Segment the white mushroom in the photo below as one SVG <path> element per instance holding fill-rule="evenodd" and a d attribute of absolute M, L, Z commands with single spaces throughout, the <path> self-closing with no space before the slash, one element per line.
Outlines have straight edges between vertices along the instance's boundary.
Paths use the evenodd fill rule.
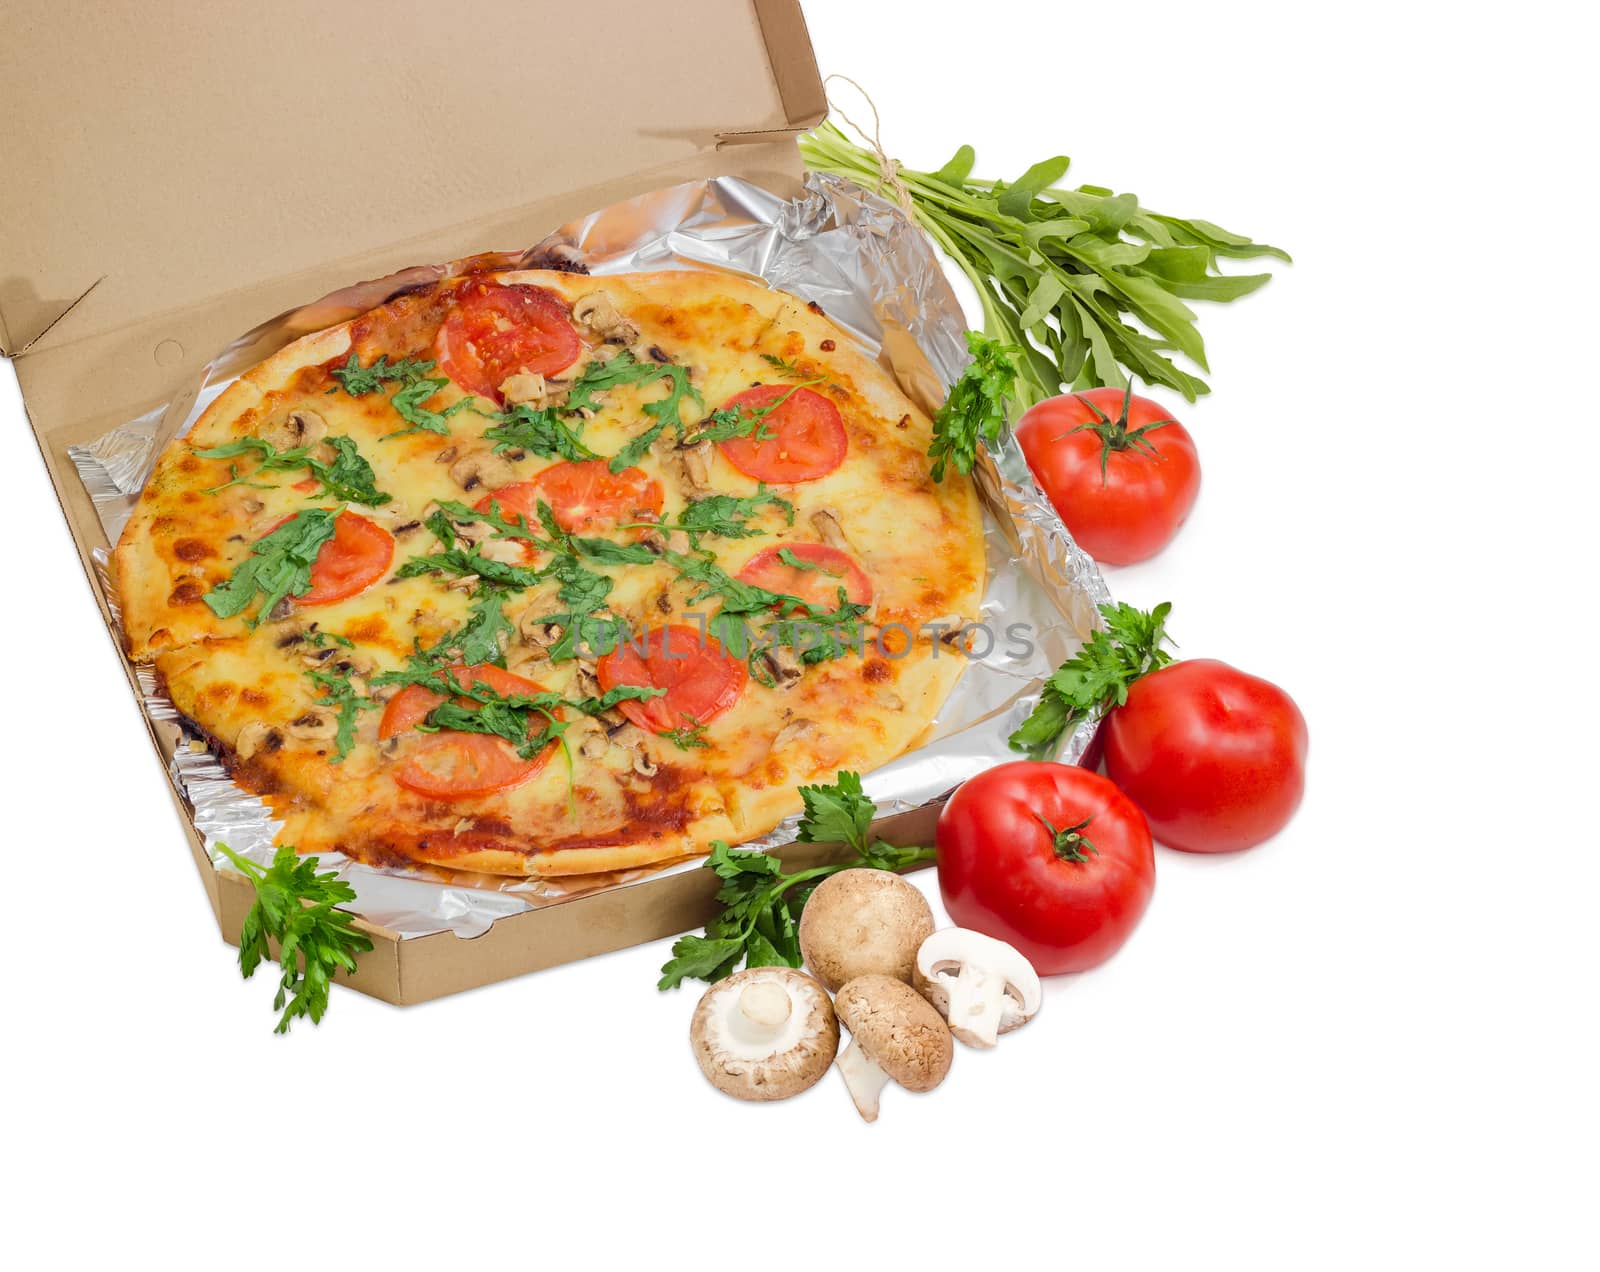
<path fill-rule="evenodd" d="M 824 1074 L 836 1055 L 839 1039 L 838 1020 L 823 988 L 801 972 L 781 967 L 759 967 L 739 972 L 711 986 L 700 999 L 691 1023 L 690 1036 L 697 1062 L 708 1080 L 721 1091 L 739 1099 L 768 1101 L 786 1098 L 810 1087 Z"/>
<path fill-rule="evenodd" d="M 914 985 L 946 1019 L 954 1036 L 969 1046 L 988 1048 L 996 1045 L 997 1035 L 1019 1028 L 1035 1015 L 1043 1001 L 1040 980 L 1030 963 L 1013 946 L 978 932 L 961 928 L 950 928 L 935 932 L 924 941 L 917 952 Z"/>
<path fill-rule="evenodd" d="M 823 880 L 806 902 L 799 927 L 799 943 L 807 967 L 829 990 L 836 990 L 846 982 L 868 974 L 884 975 L 910 984 L 918 948 L 935 929 L 929 903 L 918 889 L 892 872 L 867 868 L 843 870 Z"/>
<path fill-rule="evenodd" d="M 456 460 L 449 469 L 449 475 L 463 490 L 470 491 L 481 488 L 492 490 L 511 483 L 517 474 L 510 462 L 494 452 L 485 450 L 470 452 Z"/>
<path fill-rule="evenodd" d="M 850 1032 L 851 1040 L 836 1062 L 861 1117 L 869 1123 L 877 1120 L 881 1090 L 891 1080 L 910 1090 L 920 1092 L 931 1090 L 946 1078 L 953 1058 L 952 1034 L 933 1007 L 902 981 L 879 974 L 856 977 L 840 988 L 834 1004 L 839 1019 Z"/>

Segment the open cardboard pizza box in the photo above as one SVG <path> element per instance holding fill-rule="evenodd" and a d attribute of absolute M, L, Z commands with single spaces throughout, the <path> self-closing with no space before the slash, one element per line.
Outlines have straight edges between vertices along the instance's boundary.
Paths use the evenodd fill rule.
<path fill-rule="evenodd" d="M 192 405 L 206 363 L 239 334 L 304 301 L 410 265 L 532 245 L 567 219 L 637 194 L 703 176 L 737 175 L 786 196 L 798 191 L 803 171 L 794 138 L 821 120 L 827 105 L 798 0 L 612 0 L 604 12 L 602 58 L 583 57 L 594 24 L 551 0 L 477 0 L 466 22 L 432 4 L 151 0 L 138 6 L 106 6 L 90 0 L 9 0 L 0 14 L 0 98 L 6 106 L 0 184 L 0 352 L 14 360 L 27 412 L 109 632 L 114 621 L 91 557 L 108 542 L 67 451 L 165 402 L 181 417 Z M 350 984 L 389 1002 L 411 1003 L 686 930 L 709 917 L 715 881 L 706 871 L 683 871 L 504 918 L 470 941 L 448 932 L 408 939 L 366 924 L 376 943 Z M 214 869 L 172 783 L 185 832 L 224 936 L 234 942 L 254 891 L 240 875 Z M 932 808 L 885 819 L 878 830 L 896 842 L 929 841 Z M 163 773 L 177 738 L 150 726 Z M 792 863 L 828 856 L 827 845 L 784 850 Z"/>

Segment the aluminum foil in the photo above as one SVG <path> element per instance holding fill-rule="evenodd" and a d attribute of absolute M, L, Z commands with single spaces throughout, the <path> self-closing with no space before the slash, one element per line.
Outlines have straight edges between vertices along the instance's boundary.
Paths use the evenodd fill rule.
<path fill-rule="evenodd" d="M 818 304 L 897 377 L 908 394 L 931 410 L 966 364 L 965 317 L 930 242 L 895 206 L 832 175 L 810 174 L 804 196 L 789 201 L 735 177 L 691 182 L 622 202 L 570 223 L 525 252 L 471 258 L 471 268 L 528 268 L 558 260 L 580 261 L 595 275 L 678 268 L 731 270 Z M 1007 436 L 975 472 L 982 501 L 989 579 L 978 628 L 967 633 L 968 665 L 921 746 L 864 777 L 865 790 L 887 815 L 935 801 L 973 773 L 1016 757 L 1005 742 L 1035 703 L 1042 679 L 1081 645 L 1110 596 L 1094 562 L 1078 548 L 1032 479 L 1014 440 Z M 417 267 L 347 288 L 266 323 L 238 339 L 209 364 L 196 389 L 70 453 L 110 540 L 117 538 L 162 447 L 186 431 L 235 377 L 294 339 L 380 305 L 403 288 L 461 273 L 469 262 Z M 629 886 L 664 873 L 658 868 L 563 880 L 512 880 L 425 867 L 378 869 L 332 855 L 323 856 L 357 891 L 352 910 L 406 938 L 450 929 L 465 938 L 482 934 L 498 918 L 606 888 Z M 237 786 L 143 670 L 139 671 L 142 702 L 167 750 L 171 772 L 215 861 L 218 841 L 263 864 L 270 859 L 278 826 L 263 800 Z M 1095 725 L 1087 721 L 1063 739 L 1057 758 L 1076 762 L 1091 742 Z M 793 817 L 747 847 L 774 848 L 794 838 Z M 117 597 L 102 553 L 100 577 L 116 616 Z M 697 869 L 694 860 L 664 870 Z"/>

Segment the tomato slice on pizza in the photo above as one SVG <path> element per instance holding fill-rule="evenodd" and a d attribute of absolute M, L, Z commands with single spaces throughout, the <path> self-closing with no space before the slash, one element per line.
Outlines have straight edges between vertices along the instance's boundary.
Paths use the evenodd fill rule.
<path fill-rule="evenodd" d="M 617 706 L 630 721 L 655 734 L 706 724 L 729 709 L 738 700 L 748 681 L 747 664 L 727 653 L 718 639 L 687 625 L 673 624 L 652 629 L 642 642 L 624 642 L 597 662 L 597 673 L 603 692 L 628 685 L 665 690 L 660 697 L 623 701 Z"/>
<path fill-rule="evenodd" d="M 636 466 L 613 474 L 604 459 L 558 463 L 540 472 L 527 486 L 529 492 L 516 494 L 518 512 L 538 523 L 532 516 L 539 499 L 549 504 L 560 527 L 569 532 L 584 532 L 600 526 L 657 517 L 664 503 L 661 485 Z"/>
<path fill-rule="evenodd" d="M 840 468 L 848 449 L 846 430 L 838 409 L 825 397 L 808 388 L 778 385 L 759 385 L 731 397 L 720 409 L 753 411 L 770 408 L 752 434 L 718 442 L 723 457 L 741 473 L 769 484 L 793 484 L 816 480 Z"/>
<path fill-rule="evenodd" d="M 323 544 L 311 569 L 309 590 L 293 598 L 296 604 L 309 606 L 327 605 L 356 595 L 383 577 L 393 558 L 396 543 L 390 534 L 375 522 L 346 510 L 335 519 L 333 537 Z M 288 516 L 270 528 L 276 530 L 294 518 Z"/>
<path fill-rule="evenodd" d="M 874 594 L 871 580 L 852 555 L 842 550 L 820 543 L 792 543 L 772 546 L 757 552 L 737 574 L 739 580 L 779 594 L 796 597 L 819 609 L 831 611 L 838 607 L 839 591 L 843 588 L 848 604 L 869 605 Z"/>
<path fill-rule="evenodd" d="M 553 741 L 530 759 L 523 759 L 508 742 L 498 737 L 445 730 L 427 740 L 407 757 L 395 774 L 395 780 L 402 788 L 433 798 L 449 800 L 473 797 L 508 789 L 527 780 L 544 767 L 556 745 Z M 379 739 L 387 739 L 413 730 L 448 696 L 413 683 L 387 704 L 379 727 Z M 474 666 L 453 666 L 446 669 L 462 687 L 482 685 L 504 696 L 539 694 L 542 686 L 490 664 Z"/>
<path fill-rule="evenodd" d="M 569 308 L 545 289 L 524 285 L 509 285 L 487 280 L 473 280 L 458 291 L 455 306 L 436 336 L 434 352 L 442 372 L 466 392 L 501 403 L 500 386 L 518 372 L 551 375 L 563 370 L 577 360 L 583 345 L 569 318 Z"/>

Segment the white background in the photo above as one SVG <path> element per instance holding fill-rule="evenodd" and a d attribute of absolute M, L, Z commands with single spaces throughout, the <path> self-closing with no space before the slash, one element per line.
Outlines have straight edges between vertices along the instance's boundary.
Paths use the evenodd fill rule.
<path fill-rule="evenodd" d="M 159 775 L 35 453 L 9 371 L 0 372 L 1 515 L 9 621 L 0 627 L 9 719 L 4 927 L 9 1240 L 37 1248 L 29 1267 L 137 1251 L 168 1266 L 325 1266 L 342 1254 L 376 1265 L 508 1255 L 533 1266 L 618 1261 L 750 1267 L 989 1259 L 1056 1268 L 1569 1267 L 1595 1266 L 1597 880 L 1592 800 L 1595 271 L 1592 68 L 1556 5 L 919 3 L 807 2 L 820 62 L 870 86 L 892 154 L 928 169 L 971 140 L 983 175 L 1010 176 L 1057 150 L 1073 156 L 1072 180 L 1134 190 L 1153 209 L 1203 216 L 1296 253 L 1269 288 L 1232 308 L 1203 307 L 1214 396 L 1180 412 L 1198 439 L 1206 482 L 1196 514 L 1161 559 L 1109 577 L 1116 596 L 1146 606 L 1170 598 L 1183 654 L 1220 657 L 1290 688 L 1311 723 L 1310 787 L 1300 818 L 1272 844 L 1227 860 L 1159 852 L 1156 898 L 1130 944 L 1102 970 L 1052 982 L 1040 1019 L 989 1055 L 962 1050 L 947 1085 L 925 1098 L 889 1090 L 877 1126 L 860 1124 L 836 1075 L 789 1104 L 750 1107 L 719 1096 L 698 1075 L 685 1040 L 695 992 L 655 993 L 665 942 L 404 1011 L 339 990 L 323 1027 L 274 1038 L 267 977 L 245 985 L 215 929 Z M 663 91 L 693 91 L 693 69 L 668 76 Z"/>

